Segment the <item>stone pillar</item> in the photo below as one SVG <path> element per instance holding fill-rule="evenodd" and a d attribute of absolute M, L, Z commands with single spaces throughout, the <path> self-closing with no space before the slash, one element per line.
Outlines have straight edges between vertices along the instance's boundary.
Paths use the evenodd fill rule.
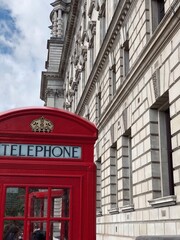
<path fill-rule="evenodd" d="M 60 9 L 59 8 L 58 13 L 57 28 L 57 36 L 61 38 L 63 38 L 63 25 L 62 10 Z"/>
<path fill-rule="evenodd" d="M 57 20 L 58 22 L 57 17 L 57 11 L 54 11 L 52 22 L 52 31 L 53 37 L 57 37 Z"/>

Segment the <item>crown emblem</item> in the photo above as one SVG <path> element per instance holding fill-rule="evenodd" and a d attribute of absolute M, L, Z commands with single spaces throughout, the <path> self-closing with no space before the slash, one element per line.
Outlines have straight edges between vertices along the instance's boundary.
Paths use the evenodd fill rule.
<path fill-rule="evenodd" d="M 54 126 L 52 122 L 51 121 L 46 119 L 42 116 L 41 118 L 33 120 L 30 125 L 32 129 L 33 132 L 50 132 L 52 131 Z"/>

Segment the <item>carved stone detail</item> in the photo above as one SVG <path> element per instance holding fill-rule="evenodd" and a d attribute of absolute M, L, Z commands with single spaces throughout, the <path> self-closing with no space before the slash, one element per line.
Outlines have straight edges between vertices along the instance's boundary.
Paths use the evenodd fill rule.
<path fill-rule="evenodd" d="M 96 0 L 95 7 L 98 12 L 99 12 L 98 19 L 102 18 L 100 17 L 105 17 L 105 10 L 106 0 Z"/>
<path fill-rule="evenodd" d="M 47 88 L 45 92 L 46 96 L 46 100 L 48 97 L 52 97 L 50 98 L 55 97 L 59 97 L 57 98 L 62 97 L 64 97 L 64 90 L 62 89 L 57 89 Z"/>
<path fill-rule="evenodd" d="M 94 37 L 96 34 L 96 21 L 90 21 L 89 20 L 88 25 L 87 36 L 86 34 L 87 38 L 86 39 L 89 44 L 89 46 L 87 47 L 91 48 L 93 47 L 94 41 Z"/>
<path fill-rule="evenodd" d="M 89 19 L 90 18 L 92 17 L 92 13 L 95 6 L 95 0 L 91 0 L 88 12 Z"/>
<path fill-rule="evenodd" d="M 154 90 L 155 98 L 157 99 L 160 95 L 160 72 L 158 68 L 152 75 L 153 86 Z"/>

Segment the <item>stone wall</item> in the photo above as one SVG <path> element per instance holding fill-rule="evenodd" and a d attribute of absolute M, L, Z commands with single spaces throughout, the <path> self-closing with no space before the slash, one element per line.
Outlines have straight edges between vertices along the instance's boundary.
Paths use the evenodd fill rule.
<path fill-rule="evenodd" d="M 87 118 L 96 124 L 99 130 L 99 136 L 95 149 L 95 160 L 98 169 L 97 180 L 97 240 L 134 239 L 139 236 L 144 235 L 148 237 L 155 234 L 160 239 L 159 235 L 180 235 L 180 164 L 179 160 L 180 138 L 180 96 L 179 92 L 180 86 L 180 23 L 179 19 L 180 13 L 180 2 L 175 0 L 159 1 L 142 0 L 100 1 L 82 1 L 77 15 L 75 33 L 71 36 L 72 40 L 67 56 L 64 74 L 65 82 L 65 96 L 67 104 L 67 109 Z"/>

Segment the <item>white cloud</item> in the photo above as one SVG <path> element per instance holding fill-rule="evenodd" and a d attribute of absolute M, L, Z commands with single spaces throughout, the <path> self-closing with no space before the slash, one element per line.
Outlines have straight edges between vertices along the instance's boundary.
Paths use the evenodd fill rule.
<path fill-rule="evenodd" d="M 5 8 L 11 10 L 11 15 L 15 21 L 15 27 L 18 31 L 13 31 L 8 39 L 1 33 L 0 40 L 0 44 L 14 49 L 11 54 L 4 54 L 0 53 L 0 111 L 9 110 L 7 109 L 29 106 L 43 106 L 44 103 L 40 100 L 40 89 L 41 73 L 44 69 L 45 62 L 47 57 L 47 51 L 46 46 L 47 40 L 50 36 L 50 30 L 48 27 L 50 24 L 49 16 L 52 9 L 50 5 L 51 0 L 0 0 L 0 8 Z M 4 25 L 4 31 L 10 32 L 12 26 Z"/>

